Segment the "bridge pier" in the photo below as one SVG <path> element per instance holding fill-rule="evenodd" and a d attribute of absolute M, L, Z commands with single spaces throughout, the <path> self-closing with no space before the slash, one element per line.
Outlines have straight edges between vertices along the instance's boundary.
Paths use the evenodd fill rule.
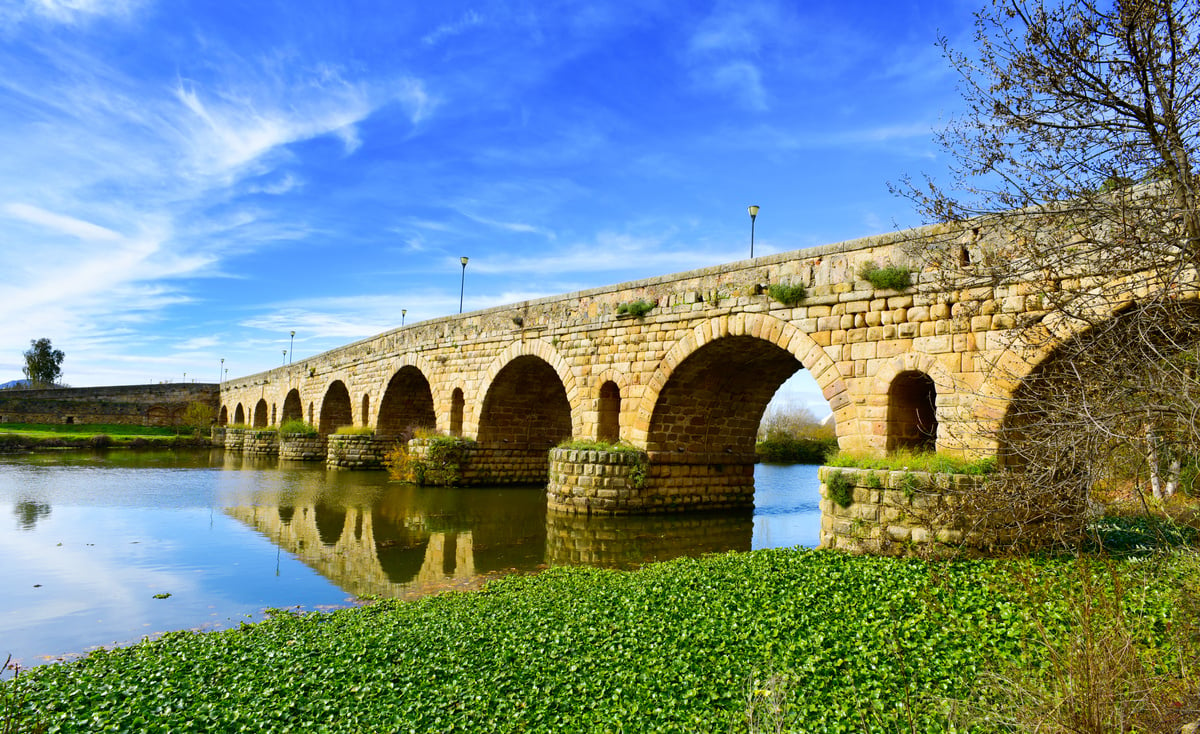
<path fill-rule="evenodd" d="M 571 513 L 617 515 L 753 508 L 755 458 L 734 455 L 674 454 L 666 452 L 616 451 L 553 449 L 550 453 L 550 468 L 547 494 L 548 510 Z"/>

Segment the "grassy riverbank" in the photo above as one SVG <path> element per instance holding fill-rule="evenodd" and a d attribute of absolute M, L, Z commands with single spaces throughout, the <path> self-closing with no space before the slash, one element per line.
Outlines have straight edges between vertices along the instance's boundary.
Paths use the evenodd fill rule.
<path fill-rule="evenodd" d="M 38 424 L 4 423 L 0 425 L 0 452 L 7 451 L 62 448 L 159 447 L 209 446 L 210 440 L 205 431 L 197 438 L 193 429 L 107 424 Z"/>
<path fill-rule="evenodd" d="M 148 643 L 25 672 L 3 692 L 24 701 L 14 722 L 49 724 L 49 731 L 681 731 L 807 731 L 1001 731 L 979 715 L 1031 707 L 1035 691 L 1054 691 L 1078 658 L 1098 655 L 1113 640 L 1131 643 L 1134 656 L 1118 651 L 1092 664 L 1132 675 L 1148 697 L 1177 717 L 1199 718 L 1196 675 L 1198 563 L 1192 550 L 1119 556 L 928 563 L 812 551 L 772 550 L 671 561 L 633 572 L 560 567 L 536 576 L 508 577 L 473 595 L 454 593 L 410 603 L 388 602 L 327 614 L 278 614 L 266 622 L 216 634 L 176 633 Z M 1142 542 L 1127 533 L 1122 542 L 1131 547 Z"/>

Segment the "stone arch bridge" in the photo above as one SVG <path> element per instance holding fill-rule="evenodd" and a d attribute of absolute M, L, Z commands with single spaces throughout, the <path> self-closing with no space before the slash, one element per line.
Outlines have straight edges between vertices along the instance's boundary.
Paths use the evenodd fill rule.
<path fill-rule="evenodd" d="M 408 325 L 280 368 L 227 381 L 221 387 L 221 422 L 264 428 L 297 417 L 312 423 L 325 438 L 342 426 L 372 426 L 377 442 L 394 443 L 421 428 L 476 440 L 474 463 L 487 483 L 550 481 L 552 507 L 610 513 L 752 506 L 755 435 L 762 415 L 776 390 L 799 369 L 809 370 L 833 411 L 840 448 L 879 453 L 906 446 L 982 455 L 996 452 L 995 434 L 1008 397 L 1031 367 L 1009 349 L 1017 320 L 1039 304 L 1021 283 L 946 292 L 937 288 L 935 274 L 914 272 L 913 285 L 900 291 L 876 288 L 857 275 L 864 264 L 908 265 L 906 249 L 929 232 L 917 229 L 539 299 Z M 633 479 L 610 482 L 605 458 L 582 452 L 561 459 L 583 465 L 576 472 L 550 468 L 549 449 L 569 438 L 625 442 L 644 451 Z M 773 297 L 772 286 L 805 285 L 808 294 L 794 304 Z M 989 367 L 999 362 L 1014 363 L 1002 380 Z"/>

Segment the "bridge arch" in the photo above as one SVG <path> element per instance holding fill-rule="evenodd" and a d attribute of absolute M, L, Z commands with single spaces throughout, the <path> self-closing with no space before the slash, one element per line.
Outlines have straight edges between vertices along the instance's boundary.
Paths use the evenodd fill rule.
<path fill-rule="evenodd" d="M 493 360 L 484 374 L 482 382 L 485 391 L 476 414 L 477 425 L 476 430 L 478 440 L 484 441 L 485 409 L 501 374 L 518 362 L 524 367 L 532 368 L 536 361 L 543 363 L 549 370 L 537 370 L 542 380 L 553 375 L 565 394 L 568 416 L 567 435 L 555 440 L 583 435 L 583 420 L 579 385 L 570 366 L 552 345 L 539 339 L 513 343 Z M 524 382 L 528 377 L 521 368 L 508 372 L 507 379 L 517 378 Z M 539 387 L 534 384 L 529 387 L 535 390 Z M 552 412 L 558 412 L 562 406 L 558 406 Z M 548 390 L 554 385 L 548 385 L 544 387 Z M 499 392 L 493 397 L 501 398 Z M 551 433 L 558 433 L 556 428 Z"/>
<path fill-rule="evenodd" d="M 378 404 L 376 436 L 395 437 L 407 436 L 411 438 L 414 429 L 422 428 L 434 429 L 437 424 L 432 389 L 426 375 L 416 366 L 406 365 L 399 368 L 391 377 Z"/>
<path fill-rule="evenodd" d="M 344 382 L 335 379 L 328 387 L 322 400 L 318 430 L 322 437 L 332 434 L 341 426 L 353 425 L 352 405 L 349 391 Z"/>
<path fill-rule="evenodd" d="M 265 399 L 259 399 L 254 408 L 253 423 L 253 428 L 264 428 L 268 426 L 268 407 Z"/>
<path fill-rule="evenodd" d="M 675 419 L 683 420 L 681 403 L 673 407 L 662 403 L 664 392 L 674 378 L 680 380 L 673 391 L 686 384 L 702 389 L 716 378 L 713 372 L 720 358 L 729 360 L 726 365 L 740 365 L 742 387 L 749 388 L 753 382 L 774 382 L 767 388 L 753 390 L 753 403 L 740 406 L 726 404 L 722 410 L 729 411 L 728 419 L 739 422 L 739 439 L 721 447 L 753 453 L 753 437 L 768 402 L 780 385 L 800 368 L 809 369 L 834 413 L 840 437 L 851 431 L 858 418 L 848 389 L 832 359 L 816 341 L 791 323 L 770 315 L 742 313 L 713 318 L 696 326 L 668 352 L 638 400 L 628 436 L 651 451 L 666 449 L 677 452 L 679 445 L 665 446 L 669 439 L 663 433 L 652 437 L 652 430 L 666 428 L 667 415 L 662 410 L 672 413 Z M 769 366 L 770 375 L 753 375 L 749 368 L 756 366 L 756 359 Z M 698 414 L 685 420 L 695 422 L 697 431 L 703 419 Z M 717 405 L 723 401 L 710 390 L 709 398 Z M 700 361 L 690 361 L 703 350 Z M 688 441 L 695 442 L 699 435 L 693 435 Z M 685 400 L 680 394 L 671 400 Z"/>
<path fill-rule="evenodd" d="M 522 354 L 509 361 L 489 382 L 487 391 L 480 408 L 477 440 L 482 446 L 496 448 L 506 445 L 528 451 L 543 453 L 564 439 L 569 439 L 573 434 L 572 404 L 565 386 L 554 368 L 542 357 L 531 354 Z"/>
<path fill-rule="evenodd" d="M 234 425 L 243 426 L 246 422 L 244 406 L 239 402 L 236 407 L 234 415 Z"/>
<path fill-rule="evenodd" d="M 953 375 L 936 356 L 916 353 L 906 353 L 892 358 L 880 368 L 876 375 L 872 392 L 867 399 L 872 418 L 869 448 L 888 452 L 902 449 L 931 451 L 952 448 L 952 435 L 959 417 L 956 413 L 961 397 L 958 384 Z"/>
<path fill-rule="evenodd" d="M 593 375 L 588 411 L 593 417 L 588 417 L 585 422 L 596 425 L 595 439 L 602 441 L 615 442 L 623 439 L 627 440 L 631 417 L 637 414 L 628 407 L 637 403 L 630 396 L 631 387 L 627 373 L 610 368 Z"/>
<path fill-rule="evenodd" d="M 303 414 L 303 409 L 300 394 L 298 389 L 292 388 L 287 394 L 284 401 L 281 418 L 281 424 L 290 420 L 302 420 Z"/>

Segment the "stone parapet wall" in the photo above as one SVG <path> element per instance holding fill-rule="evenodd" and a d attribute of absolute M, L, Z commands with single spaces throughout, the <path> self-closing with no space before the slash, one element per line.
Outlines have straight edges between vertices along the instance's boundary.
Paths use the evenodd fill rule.
<path fill-rule="evenodd" d="M 277 430 L 246 430 L 242 451 L 246 456 L 269 457 L 278 456 L 280 449 L 280 438 Z"/>
<path fill-rule="evenodd" d="M 981 512 L 976 498 L 986 496 L 988 477 L 970 475 L 878 470 L 822 466 L 819 470 L 821 505 L 820 546 L 853 552 L 892 555 L 945 555 L 962 552 L 973 554 L 1002 552 L 1017 546 L 1034 547 L 1066 536 L 1077 523 L 1059 518 L 1041 520 L 1037 512 L 985 503 L 990 509 Z M 846 504 L 835 501 L 836 492 L 830 488 L 835 480 L 844 483 Z"/>
<path fill-rule="evenodd" d="M 245 440 L 246 429 L 242 428 L 225 428 L 225 436 L 224 447 L 226 451 L 235 453 L 240 455 L 242 453 Z"/>
<path fill-rule="evenodd" d="M 327 437 L 327 449 L 326 464 L 327 468 L 348 469 L 380 469 L 384 466 L 383 461 L 387 452 L 395 443 L 393 439 L 377 438 L 373 435 L 332 434 Z"/>
<path fill-rule="evenodd" d="M 225 426 L 215 425 L 210 428 L 211 445 L 215 447 L 225 448 L 226 434 L 227 429 Z"/>
<path fill-rule="evenodd" d="M 325 461 L 327 457 L 327 443 L 325 437 L 302 434 L 296 434 L 280 433 L 279 456 L 280 460 L 303 461 Z"/>
<path fill-rule="evenodd" d="M 647 487 L 647 459 L 645 454 L 640 452 L 587 450 L 556 448 L 549 452 L 549 483 L 547 489 L 547 508 L 552 511 L 588 514 L 626 514 L 654 511 L 647 506 L 649 491 Z"/>
<path fill-rule="evenodd" d="M 0 423 L 87 424 L 105 424 L 171 427 L 182 425 L 183 414 L 190 403 L 197 402 L 212 407 L 215 413 L 219 405 L 220 385 L 201 383 L 180 383 L 176 384 L 117 386 L 82 388 L 13 389 L 0 391 Z"/>

